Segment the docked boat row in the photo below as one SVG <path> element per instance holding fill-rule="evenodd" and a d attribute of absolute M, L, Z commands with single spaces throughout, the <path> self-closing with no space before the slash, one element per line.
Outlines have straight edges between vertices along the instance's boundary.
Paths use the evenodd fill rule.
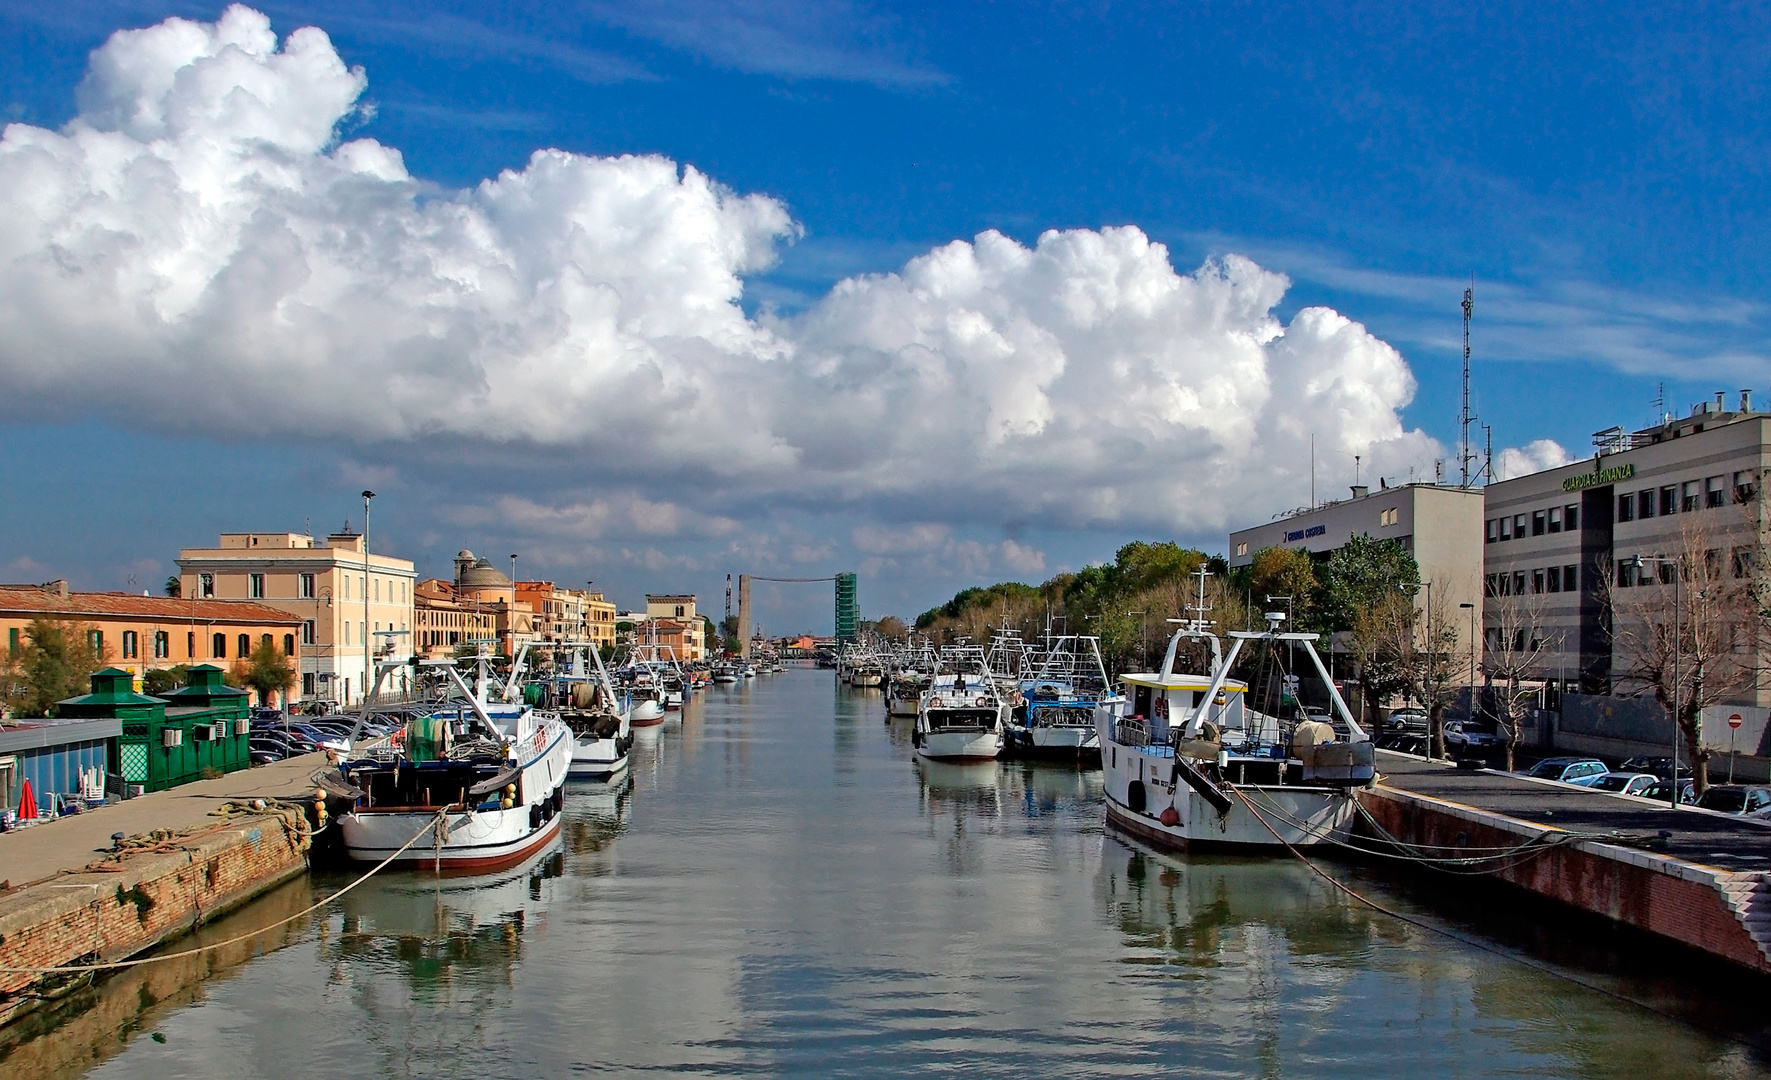
<path fill-rule="evenodd" d="M 1195 616 L 1179 627 L 1169 641 L 1160 670 L 1109 677 L 1097 637 L 1049 635 L 1034 644 L 1008 628 L 995 634 L 988 648 L 964 644 L 935 649 L 926 645 L 853 662 L 856 672 L 877 665 L 886 685 L 888 718 L 907 714 L 903 703 L 916 699 L 913 746 L 923 761 L 985 764 L 1005 755 L 1099 762 L 1104 774 L 1105 814 L 1111 824 L 1158 846 L 1174 849 L 1278 849 L 1346 841 L 1357 810 L 1355 792 L 1375 782 L 1374 745 L 1353 717 L 1316 649 L 1316 635 L 1285 631 L 1282 613 L 1267 614 L 1265 630 L 1216 633 L 1205 616 L 1203 571 Z M 1307 711 L 1302 703 L 1306 683 L 1327 707 Z"/>

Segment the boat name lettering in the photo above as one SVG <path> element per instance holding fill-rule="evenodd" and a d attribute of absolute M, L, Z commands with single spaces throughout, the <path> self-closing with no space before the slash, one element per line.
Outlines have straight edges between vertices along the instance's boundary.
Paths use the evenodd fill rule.
<path fill-rule="evenodd" d="M 1563 490 L 1570 492 L 1630 479 L 1634 473 L 1633 464 L 1626 464 L 1564 478 L 1562 484 Z"/>

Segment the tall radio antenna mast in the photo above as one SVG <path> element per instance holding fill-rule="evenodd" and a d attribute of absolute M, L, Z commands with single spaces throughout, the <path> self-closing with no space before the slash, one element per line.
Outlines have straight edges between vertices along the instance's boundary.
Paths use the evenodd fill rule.
<path fill-rule="evenodd" d="M 1467 489 L 1471 483 L 1470 464 L 1472 456 L 1470 444 L 1470 427 L 1474 420 L 1470 406 L 1471 351 L 1470 342 L 1470 327 L 1473 310 L 1473 274 L 1470 285 L 1465 291 L 1462 302 L 1463 328 L 1462 407 L 1460 421 L 1461 449 L 1460 462 L 1463 487 Z"/>

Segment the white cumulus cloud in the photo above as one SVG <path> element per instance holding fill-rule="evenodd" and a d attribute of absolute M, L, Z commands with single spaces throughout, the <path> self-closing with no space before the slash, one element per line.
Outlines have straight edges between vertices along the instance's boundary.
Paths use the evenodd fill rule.
<path fill-rule="evenodd" d="M 18 416 L 101 414 L 147 428 L 323 438 L 386 448 L 526 447 L 576 487 L 552 502 L 537 484 L 517 509 L 536 527 L 642 536 L 725 529 L 737 506 L 784 502 L 817 512 L 857 506 L 878 519 L 932 526 L 1157 527 L 1197 536 L 1305 499 L 1310 441 L 1360 454 L 1376 473 L 1428 467 L 1440 448 L 1399 419 L 1415 384 L 1404 358 L 1357 323 L 1327 308 L 1307 308 L 1285 323 L 1274 314 L 1289 280 L 1234 254 L 1179 272 L 1164 247 L 1133 226 L 1045 233 L 1030 247 L 993 230 L 931 250 L 892 273 L 845 279 L 800 316 L 747 318 L 740 304 L 746 283 L 801 231 L 779 199 L 735 193 L 694 169 L 658 156 L 601 158 L 550 150 L 472 188 L 445 191 L 411 176 L 396 148 L 338 134 L 357 119 L 367 80 L 313 27 L 278 40 L 263 14 L 235 5 L 211 25 L 179 19 L 115 35 L 93 55 L 75 119 L 58 131 L 13 123 L 0 145 L 0 410 Z M 949 554 L 1036 572 L 1044 555 L 1012 542 Z M 869 532 L 856 545 L 885 557 L 895 542 Z M 587 479 L 624 494 L 585 494 Z"/>
<path fill-rule="evenodd" d="M 1556 441 L 1548 439 L 1539 439 L 1520 447 L 1506 448 L 1496 455 L 1493 464 L 1494 479 L 1498 481 L 1509 480 L 1569 464 L 1574 458 Z"/>

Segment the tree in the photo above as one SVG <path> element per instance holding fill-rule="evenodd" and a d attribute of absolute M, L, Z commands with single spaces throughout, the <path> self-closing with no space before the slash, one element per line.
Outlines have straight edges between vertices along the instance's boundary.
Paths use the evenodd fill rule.
<path fill-rule="evenodd" d="M 243 685 L 258 692 L 258 701 L 261 706 L 269 704 L 271 693 L 282 693 L 294 682 L 295 668 L 286 656 L 276 648 L 272 640 L 268 637 L 261 640 L 245 661 L 236 663 L 230 674 L 238 678 Z"/>
<path fill-rule="evenodd" d="M 1314 626 L 1320 586 L 1314 559 L 1305 551 L 1271 546 L 1256 552 L 1251 562 L 1241 575 L 1249 601 L 1259 610 L 1265 610 L 1267 596 L 1290 597 L 1292 601 L 1290 612 L 1296 629 Z"/>
<path fill-rule="evenodd" d="M 1369 728 L 1375 715 L 1385 702 L 1408 691 L 1413 684 L 1414 666 L 1415 607 L 1411 595 L 1398 590 L 1381 594 L 1354 609 L 1350 622 L 1349 638 L 1357 666 L 1357 677 L 1365 707 L 1361 711 L 1361 721 Z"/>
<path fill-rule="evenodd" d="M 1444 710 L 1455 698 L 1463 668 L 1460 662 L 1460 637 L 1450 606 L 1449 591 L 1442 582 L 1434 582 L 1426 591 L 1424 610 L 1410 610 L 1413 617 L 1408 620 L 1405 639 L 1400 644 L 1409 681 L 1408 696 L 1427 710 L 1429 721 L 1429 757 L 1444 756 Z M 1508 769 L 1512 767 L 1509 747 Z"/>
<path fill-rule="evenodd" d="M 26 630 L 26 641 L 18 656 L 7 659 L 2 687 L 4 703 L 10 714 L 19 717 L 47 717 L 57 701 L 89 693 L 90 676 L 107 662 L 107 650 L 98 643 L 96 633 L 88 624 L 39 616 L 33 619 Z"/>
<path fill-rule="evenodd" d="M 169 597 L 176 598 L 181 597 L 182 591 L 182 586 L 180 578 L 176 575 L 172 575 L 167 578 L 163 586 L 164 594 Z"/>
<path fill-rule="evenodd" d="M 1611 615 L 1611 632 L 1618 662 L 1617 683 L 1652 696 L 1673 718 L 1692 764 L 1694 787 L 1699 794 L 1707 788 L 1710 751 L 1703 745 L 1702 710 L 1752 692 L 1761 679 L 1757 658 L 1764 634 L 1753 547 L 1728 552 L 1718 545 L 1719 535 L 1705 515 L 1687 514 L 1675 550 L 1603 567 L 1602 595 Z"/>
<path fill-rule="evenodd" d="M 1421 586 L 1418 567 L 1413 556 L 1399 543 L 1358 535 L 1339 548 L 1321 568 L 1320 606 L 1312 628 L 1322 632 L 1348 631 L 1367 719 L 1388 700 L 1412 686 L 1416 610 L 1413 599 Z"/>
<path fill-rule="evenodd" d="M 904 622 L 895 616 L 888 615 L 880 619 L 874 626 L 874 631 L 882 638 L 895 641 L 904 641 L 908 636 L 908 628 Z"/>
<path fill-rule="evenodd" d="M 1521 724 L 1532 708 L 1541 702 L 1542 673 L 1539 666 L 1539 655 L 1545 648 L 1559 652 L 1563 633 L 1547 616 L 1542 594 L 1528 593 L 1522 596 L 1498 596 L 1487 599 L 1482 669 L 1489 695 L 1495 706 L 1497 729 L 1504 742 L 1508 772 L 1514 768 L 1514 757 Z M 1476 703 L 1472 686 L 1472 714 Z"/>
<path fill-rule="evenodd" d="M 180 664 L 169 668 L 160 668 L 150 669 L 144 673 L 143 679 L 144 693 L 151 696 L 159 696 L 176 689 L 183 685 L 188 674 L 189 665 Z"/>

